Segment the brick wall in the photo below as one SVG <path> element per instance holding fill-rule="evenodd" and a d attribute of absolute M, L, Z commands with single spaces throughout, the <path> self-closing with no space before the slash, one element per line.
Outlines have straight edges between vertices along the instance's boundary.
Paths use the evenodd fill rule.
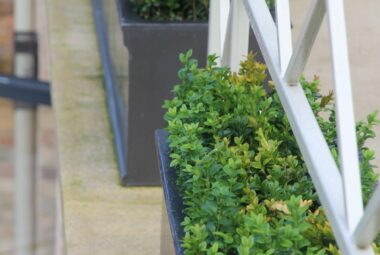
<path fill-rule="evenodd" d="M 12 72 L 13 38 L 13 0 L 0 0 L 0 73 L 4 73 L 6 74 Z M 11 108 L 11 102 L 7 100 L 0 98 L 0 151 L 4 154 L 9 151 L 12 145 L 13 141 L 12 131 L 13 125 Z M 10 165 L 8 160 L 0 160 L 0 170 L 4 170 L 5 167 L 4 164 Z"/>
<path fill-rule="evenodd" d="M 11 73 L 12 69 L 12 59 L 13 51 L 12 53 L 13 43 L 13 7 L 12 0 L 0 0 L 0 73 Z"/>

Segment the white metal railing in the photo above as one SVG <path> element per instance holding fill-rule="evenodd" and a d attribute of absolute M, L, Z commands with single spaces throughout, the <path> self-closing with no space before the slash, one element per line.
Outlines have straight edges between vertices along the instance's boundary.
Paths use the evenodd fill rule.
<path fill-rule="evenodd" d="M 15 199 L 15 221 L 14 219 L 15 251 L 15 255 L 28 255 L 34 253 L 35 236 L 36 232 L 35 225 L 36 185 L 35 178 L 35 154 L 36 150 L 35 143 L 36 107 L 20 106 L 14 109 L 15 133 L 14 132 L 15 141 Z M 28 0 L 14 0 L 15 17 L 14 32 L 29 32 L 34 31 L 33 23 L 34 19 L 33 2 Z M 33 76 L 34 59 L 31 54 L 16 52 L 14 57 L 15 67 L 14 73 L 17 77 L 24 78 L 29 78 Z"/>
<path fill-rule="evenodd" d="M 221 56 L 220 64 L 230 66 L 232 70 L 237 70 L 240 62 L 248 52 L 249 23 L 252 28 L 288 118 L 327 216 L 342 254 L 359 255 L 374 254 L 371 244 L 380 230 L 380 188 L 378 186 L 363 215 L 363 207 L 353 108 L 351 85 L 343 4 L 343 0 L 312 0 L 294 50 L 292 48 L 290 16 L 288 0 L 276 0 L 276 25 L 264 0 L 211 0 L 210 7 L 210 19 L 208 53 Z M 299 83 L 300 76 L 303 71 L 325 14 L 327 13 L 334 80 L 334 87 L 336 103 L 338 146 L 340 158 L 340 171 L 339 171 L 302 88 Z"/>

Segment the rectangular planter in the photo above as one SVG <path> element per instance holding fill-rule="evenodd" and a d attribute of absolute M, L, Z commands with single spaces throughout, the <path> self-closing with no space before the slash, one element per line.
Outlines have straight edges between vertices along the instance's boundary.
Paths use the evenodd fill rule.
<path fill-rule="evenodd" d="M 125 99 L 127 108 L 127 153 L 126 158 L 127 176 L 126 183 L 154 185 L 159 184 L 159 172 L 155 161 L 154 134 L 155 129 L 164 127 L 163 112 L 162 107 L 164 100 L 170 98 L 172 88 L 178 81 L 177 73 L 181 65 L 178 59 L 179 54 L 193 48 L 193 56 L 198 59 L 200 66 L 204 66 L 206 62 L 207 50 L 207 23 L 181 22 L 149 22 L 142 20 L 134 13 L 132 4 L 126 0 L 119 0 L 119 7 L 121 11 L 121 21 L 124 43 L 128 51 L 129 58 L 128 63 L 128 98 Z"/>

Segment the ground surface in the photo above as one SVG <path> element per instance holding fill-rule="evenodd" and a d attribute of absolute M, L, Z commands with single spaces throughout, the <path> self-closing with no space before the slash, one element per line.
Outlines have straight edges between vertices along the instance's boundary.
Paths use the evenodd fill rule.
<path fill-rule="evenodd" d="M 107 115 L 104 87 L 102 81 L 102 69 L 99 57 L 90 0 L 77 1 L 73 0 L 64 1 L 56 0 L 49 0 L 48 5 L 48 17 L 51 57 L 54 110 L 56 118 L 60 160 L 60 168 L 62 184 L 64 221 L 66 233 L 68 254 L 128 254 L 133 255 L 158 254 L 161 216 L 161 206 L 162 192 L 160 188 L 124 188 L 118 185 L 118 171 L 113 148 L 111 131 Z"/>

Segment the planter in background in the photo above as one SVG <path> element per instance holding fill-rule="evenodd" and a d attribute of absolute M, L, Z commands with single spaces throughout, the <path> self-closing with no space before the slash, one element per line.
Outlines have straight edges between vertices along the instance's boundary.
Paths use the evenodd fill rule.
<path fill-rule="evenodd" d="M 193 48 L 193 56 L 198 59 L 200 66 L 205 66 L 207 54 L 207 39 L 208 27 L 207 23 L 183 22 L 152 22 L 143 20 L 134 13 L 132 4 L 127 0 L 119 0 L 119 4 L 121 19 L 121 25 L 124 42 L 129 54 L 128 65 L 128 96 L 125 100 L 127 109 L 127 126 L 128 130 L 126 163 L 127 167 L 127 183 L 159 184 L 159 173 L 155 160 L 154 137 L 154 131 L 159 128 L 163 128 L 165 124 L 163 118 L 164 111 L 162 105 L 165 99 L 171 98 L 171 92 L 173 85 L 179 82 L 177 72 L 182 67 L 178 59 L 179 54 Z"/>

